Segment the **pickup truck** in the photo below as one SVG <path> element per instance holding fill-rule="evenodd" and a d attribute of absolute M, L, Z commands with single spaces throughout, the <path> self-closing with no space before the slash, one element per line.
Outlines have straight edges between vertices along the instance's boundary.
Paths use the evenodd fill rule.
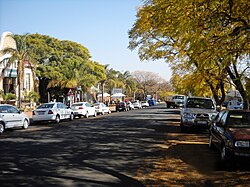
<path fill-rule="evenodd" d="M 175 95 L 171 97 L 166 98 L 168 99 L 166 101 L 165 99 L 166 105 L 166 107 L 169 108 L 178 108 L 183 107 L 185 99 L 186 99 L 186 96 L 184 95 Z"/>

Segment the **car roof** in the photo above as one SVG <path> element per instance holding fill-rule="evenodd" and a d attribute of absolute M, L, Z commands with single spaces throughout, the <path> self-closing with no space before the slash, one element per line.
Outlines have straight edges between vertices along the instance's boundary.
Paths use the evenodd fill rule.
<path fill-rule="evenodd" d="M 205 97 L 192 96 L 188 96 L 187 99 L 191 99 L 189 98 L 194 99 L 206 99 L 211 100 L 213 98 Z"/>

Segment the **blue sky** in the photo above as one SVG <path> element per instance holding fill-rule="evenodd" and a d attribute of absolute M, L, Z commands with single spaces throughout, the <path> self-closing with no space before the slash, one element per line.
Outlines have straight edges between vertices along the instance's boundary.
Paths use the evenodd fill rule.
<path fill-rule="evenodd" d="M 164 79 L 169 80 L 171 76 L 170 69 L 167 64 L 162 61 L 155 61 L 141 62 L 137 54 L 137 51 L 132 51 L 128 49 L 128 33 L 136 19 L 136 9 L 142 5 L 142 0 L 0 0 L 0 33 L 7 31 L 9 31 L 15 34 L 36 33 L 50 36 L 62 40 L 70 40 L 78 43 L 88 48 L 93 60 L 103 64 L 109 64 L 111 68 L 121 71 L 125 71 L 127 70 L 131 72 L 139 70 L 142 71 L 148 71 L 157 73 Z"/>

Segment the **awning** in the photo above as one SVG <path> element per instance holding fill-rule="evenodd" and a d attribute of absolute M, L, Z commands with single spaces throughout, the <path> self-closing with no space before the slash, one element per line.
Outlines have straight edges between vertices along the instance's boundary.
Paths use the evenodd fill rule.
<path fill-rule="evenodd" d="M 117 93 L 115 94 L 114 94 L 110 97 L 115 97 L 113 98 L 120 97 L 124 97 L 125 95 L 121 93 Z"/>
<path fill-rule="evenodd" d="M 110 97 L 110 94 L 106 93 L 105 94 L 104 92 L 103 97 Z M 102 94 L 98 94 L 97 97 L 102 97 Z"/>

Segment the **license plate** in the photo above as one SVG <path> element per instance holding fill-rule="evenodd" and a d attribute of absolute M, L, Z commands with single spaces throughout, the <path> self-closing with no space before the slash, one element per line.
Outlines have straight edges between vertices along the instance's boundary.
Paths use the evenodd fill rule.
<path fill-rule="evenodd" d="M 197 124 L 204 125 L 208 124 L 207 123 L 207 121 L 197 121 Z"/>

